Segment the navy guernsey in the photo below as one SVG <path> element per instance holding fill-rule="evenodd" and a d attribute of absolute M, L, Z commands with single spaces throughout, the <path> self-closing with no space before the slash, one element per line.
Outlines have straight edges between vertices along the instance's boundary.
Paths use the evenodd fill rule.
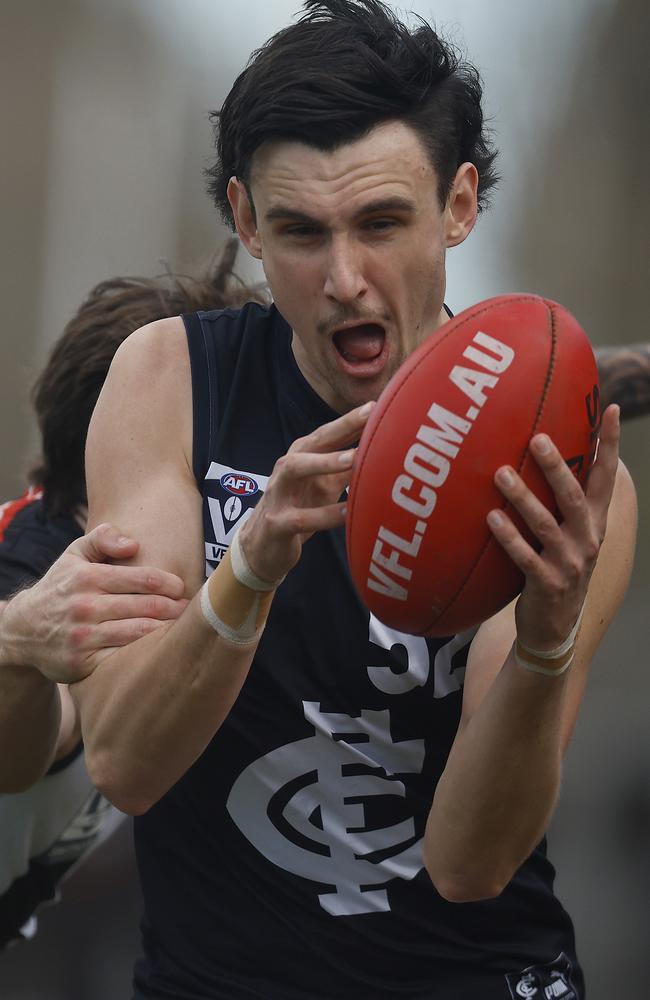
<path fill-rule="evenodd" d="M 478 904 L 449 904 L 437 894 L 422 866 L 421 843 L 432 796 L 459 723 L 465 662 L 473 632 L 434 641 L 397 633 L 376 621 L 359 601 L 347 569 L 343 530 L 316 534 L 305 544 L 300 562 L 279 588 L 250 673 L 230 714 L 201 757 L 157 804 L 135 821 L 136 846 L 145 899 L 144 957 L 136 967 L 136 997 L 199 1000 L 470 1000 L 525 996 L 526 983 L 557 988 L 563 1000 L 582 997 L 582 979 L 575 957 L 571 922 L 552 893 L 554 871 L 540 848 L 498 899 Z M 292 355 L 290 329 L 275 308 L 250 304 L 239 310 L 200 313 L 185 318 L 191 361 L 194 409 L 194 470 L 204 501 L 206 575 L 214 568 L 263 493 L 276 461 L 296 439 L 336 416 L 305 381 Z"/>

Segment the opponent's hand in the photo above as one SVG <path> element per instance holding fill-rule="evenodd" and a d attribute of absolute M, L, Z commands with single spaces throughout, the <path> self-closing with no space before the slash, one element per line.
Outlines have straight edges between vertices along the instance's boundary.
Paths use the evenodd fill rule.
<path fill-rule="evenodd" d="M 318 428 L 310 434 L 294 441 L 286 455 L 277 461 L 264 494 L 251 516 L 240 530 L 240 542 L 248 563 L 255 574 L 268 582 L 279 580 L 291 570 L 299 560 L 303 544 L 314 532 L 338 527 L 345 521 L 345 504 L 338 501 L 349 480 L 355 452 L 348 447 L 358 440 L 374 404 L 369 402 Z"/>
<path fill-rule="evenodd" d="M 528 543 L 503 511 L 491 511 L 487 520 L 492 533 L 525 576 L 525 584 L 515 610 L 518 639 L 529 647 L 542 650 L 554 649 L 567 638 L 579 616 L 605 533 L 608 513 L 618 466 L 619 424 L 619 407 L 610 405 L 603 415 L 597 459 L 591 470 L 586 490 L 581 487 L 551 440 L 544 434 L 531 438 L 530 451 L 553 491 L 561 517 L 561 522 L 538 500 L 511 467 L 503 467 L 495 474 L 495 483 L 503 495 L 523 519 L 542 546 L 539 553 Z"/>
<path fill-rule="evenodd" d="M 72 543 L 39 581 L 10 600 L 3 611 L 0 655 L 2 662 L 18 666 L 34 667 L 50 680 L 61 683 L 73 683 L 88 675 L 102 658 L 102 651 L 111 652 L 114 647 L 125 645 L 159 627 L 166 621 L 177 618 L 186 606 L 183 580 L 172 574 L 155 568 L 111 565 L 106 561 L 132 558 L 138 550 L 138 542 L 122 536 L 118 530 L 109 524 L 102 524 Z"/>

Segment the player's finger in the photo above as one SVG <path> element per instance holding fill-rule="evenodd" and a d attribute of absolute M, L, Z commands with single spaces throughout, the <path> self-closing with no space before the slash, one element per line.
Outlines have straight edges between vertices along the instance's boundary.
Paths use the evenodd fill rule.
<path fill-rule="evenodd" d="M 122 621 L 104 622 L 98 629 L 98 648 L 117 646 L 123 646 L 156 630 L 166 624 L 158 619 L 148 618 L 135 618 Z"/>
<path fill-rule="evenodd" d="M 536 463 L 544 475 L 553 492 L 557 506 L 565 523 L 581 535 L 589 532 L 589 510 L 585 494 L 580 484 L 568 466 L 557 448 L 548 435 L 538 434 L 531 440 L 530 451 Z"/>
<path fill-rule="evenodd" d="M 327 423 L 322 425 L 310 434 L 295 441 L 290 450 L 296 452 L 325 452 L 343 448 L 356 442 L 376 402 L 370 401 Z"/>
<path fill-rule="evenodd" d="M 279 530 L 289 536 L 302 535 L 310 535 L 318 531 L 339 527 L 345 521 L 346 505 L 344 501 L 315 507 L 306 508 L 298 507 L 288 508 L 277 517 L 277 526 Z"/>
<path fill-rule="evenodd" d="M 607 509 L 613 492 L 619 460 L 620 426 L 620 409 L 618 405 L 610 405 L 605 411 L 602 418 L 597 456 L 595 463 L 591 470 L 586 490 L 586 494 L 589 501 Z"/>
<path fill-rule="evenodd" d="M 541 575 L 543 571 L 543 560 L 527 541 L 523 537 L 511 520 L 503 511 L 494 509 L 489 512 L 486 520 L 491 533 L 507 554 L 522 572 L 527 577 L 534 573 Z"/>
<path fill-rule="evenodd" d="M 160 621 L 155 618 L 130 618 L 125 621 L 104 622 L 89 629 L 83 637 L 78 640 L 78 648 L 85 654 L 92 653 L 92 664 L 88 663 L 88 670 L 83 670 L 83 663 L 76 671 L 78 681 L 92 672 L 99 662 L 107 657 L 117 649 L 145 636 L 168 624 Z"/>
<path fill-rule="evenodd" d="M 188 603 L 186 600 L 176 600 L 156 594 L 143 595 L 137 594 L 122 595 L 104 594 L 75 601 L 74 620 L 98 623 L 132 619 L 174 620 L 180 616 Z"/>
<path fill-rule="evenodd" d="M 185 587 L 182 579 L 174 574 L 151 566 L 121 566 L 104 564 L 95 567 L 95 579 L 98 587 L 106 593 L 119 594 L 156 594 L 176 600 L 184 596 Z"/>
<path fill-rule="evenodd" d="M 504 497 L 518 513 L 546 551 L 561 554 L 563 546 L 563 538 L 562 531 L 553 513 L 538 499 L 511 466 L 502 466 L 496 473 L 494 479 L 496 485 Z M 496 518 L 491 519 L 496 523 Z"/>
<path fill-rule="evenodd" d="M 87 534 L 76 540 L 68 547 L 68 553 L 73 554 L 92 562 L 102 562 L 109 558 L 120 559 L 130 558 L 135 555 L 139 547 L 138 542 L 124 535 L 114 526 L 108 523 L 102 523 L 94 528 Z"/>
<path fill-rule="evenodd" d="M 339 474 L 344 470 L 350 470 L 353 463 L 355 451 L 354 449 L 344 451 L 320 453 L 298 452 L 289 453 L 278 460 L 275 468 L 278 480 L 301 480 L 320 475 Z"/>

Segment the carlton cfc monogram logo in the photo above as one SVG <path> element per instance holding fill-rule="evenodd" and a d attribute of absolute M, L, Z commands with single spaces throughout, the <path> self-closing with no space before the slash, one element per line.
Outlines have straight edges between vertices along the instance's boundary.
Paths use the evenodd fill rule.
<path fill-rule="evenodd" d="M 392 741 L 388 711 L 362 710 L 359 717 L 322 712 L 318 703 L 302 702 L 305 719 L 315 727 L 314 736 L 275 749 L 246 768 L 233 785 L 226 806 L 237 827 L 263 856 L 278 866 L 294 874 L 332 888 L 317 895 L 321 906 L 334 917 L 390 910 L 386 888 L 376 889 L 394 878 L 412 879 L 422 867 L 421 839 L 417 838 L 412 816 L 379 828 L 369 822 L 367 810 L 373 797 L 385 796 L 403 800 L 407 790 L 396 774 L 421 773 L 425 750 L 423 740 Z"/>
<path fill-rule="evenodd" d="M 577 992 L 573 984 L 571 963 L 565 953 L 561 952 L 555 960 L 544 965 L 531 966 L 516 974 L 507 974 L 506 978 L 513 1000 L 577 1000 Z"/>
<path fill-rule="evenodd" d="M 525 974 L 519 981 L 516 986 L 515 991 L 518 997 L 524 998 L 524 1000 L 528 1000 L 533 997 L 539 992 L 535 985 L 535 981 L 533 976 L 529 974 Z"/>

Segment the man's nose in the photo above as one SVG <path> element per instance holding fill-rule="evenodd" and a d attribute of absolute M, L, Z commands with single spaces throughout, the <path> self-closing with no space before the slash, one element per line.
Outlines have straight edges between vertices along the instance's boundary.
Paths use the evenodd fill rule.
<path fill-rule="evenodd" d="M 362 255 L 359 247 L 354 245 L 346 236 L 335 237 L 331 241 L 327 258 L 324 288 L 325 295 L 330 299 L 342 303 L 352 302 L 363 296 L 367 290 L 367 283 L 364 277 Z"/>

